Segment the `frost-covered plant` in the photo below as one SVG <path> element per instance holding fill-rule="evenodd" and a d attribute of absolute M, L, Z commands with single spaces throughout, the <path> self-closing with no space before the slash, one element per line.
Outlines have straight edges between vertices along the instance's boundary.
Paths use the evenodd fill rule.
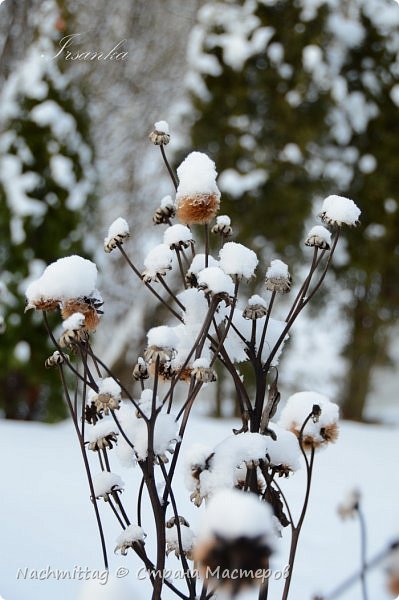
<path fill-rule="evenodd" d="M 323 283 L 344 225 L 357 225 L 360 211 L 350 199 L 331 195 L 321 207 L 321 216 L 328 229 L 315 225 L 304 242 L 314 249 L 307 277 L 299 287 L 284 321 L 271 315 L 280 298 L 293 290 L 288 265 L 274 258 L 259 282 L 258 293 L 247 298 L 245 283 L 256 276 L 259 261 L 254 251 L 232 240 L 231 220 L 225 215 L 215 216 L 221 203 L 215 163 L 206 155 L 196 152 L 189 155 L 178 169 L 179 182 L 167 161 L 164 146 L 170 139 L 168 125 L 160 120 L 150 138 L 160 149 L 176 190 L 176 204 L 167 196 L 156 211 L 152 222 L 166 226 L 162 237 L 145 257 L 130 257 L 125 248 L 131 231 L 123 217 L 113 222 L 104 241 L 105 252 L 119 251 L 134 273 L 168 313 L 168 323 L 154 323 L 147 334 L 147 344 L 133 369 L 133 382 L 120 382 L 91 346 L 92 330 L 100 323 L 102 300 L 96 288 L 97 268 L 92 262 L 77 256 L 66 257 L 50 265 L 26 291 L 28 307 L 40 310 L 56 351 L 45 363 L 60 370 L 65 396 L 79 441 L 101 538 L 105 566 L 109 563 L 98 503 L 105 500 L 123 531 L 116 541 L 116 550 L 125 555 L 130 549 L 142 560 L 153 585 L 152 600 L 161 598 L 164 585 L 182 599 L 212 598 L 221 586 L 233 596 L 245 585 L 259 585 L 259 599 L 267 599 L 269 558 L 278 544 L 278 533 L 288 527 L 291 531 L 291 547 L 282 599 L 288 598 L 297 545 L 308 504 L 315 454 L 338 436 L 338 407 L 319 393 L 299 392 L 286 401 L 278 422 L 273 421 L 280 401 L 278 386 L 278 360 L 292 325 Z M 219 362 L 234 384 L 241 424 L 223 439 L 204 447 L 197 439 L 188 439 L 182 447 L 192 410 L 202 388 L 217 382 L 215 363 Z M 201 508 L 203 522 L 196 535 L 183 515 L 174 479 L 183 457 L 186 483 L 192 503 Z M 134 520 L 123 498 L 125 484 L 111 465 L 117 455 L 123 466 L 140 468 L 143 482 L 136 491 L 137 505 Z M 307 473 L 303 505 L 297 517 L 280 481 L 292 475 L 304 464 Z M 154 575 L 164 572 L 170 553 L 181 561 L 187 589 L 173 580 Z M 156 556 L 147 551 L 146 534 L 150 536 L 151 523 L 143 523 L 142 507 L 145 490 L 152 509 Z M 63 319 L 61 338 L 50 329 L 46 312 L 59 308 Z M 246 362 L 252 367 L 256 384 L 254 394 L 240 373 L 239 364 Z M 66 382 L 65 369 L 76 376 L 76 389 L 71 392 Z M 204 251 L 198 252 L 198 225 L 204 230 Z M 92 452 L 97 455 L 100 471 L 93 475 Z M 181 216 L 182 223 L 173 224 L 174 215 Z M 221 244 L 221 248 L 212 256 L 211 249 Z"/>

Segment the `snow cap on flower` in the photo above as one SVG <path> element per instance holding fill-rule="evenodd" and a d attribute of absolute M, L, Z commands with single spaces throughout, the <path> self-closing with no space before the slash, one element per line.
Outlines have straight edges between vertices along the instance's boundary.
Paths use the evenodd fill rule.
<path fill-rule="evenodd" d="M 312 247 L 316 247 L 321 249 L 326 250 L 330 249 L 331 243 L 331 234 L 325 227 L 321 226 L 314 226 L 309 232 L 307 236 L 305 241 L 305 245 Z"/>
<path fill-rule="evenodd" d="M 198 283 L 197 277 L 199 272 L 205 268 L 206 259 L 205 254 L 199 253 L 194 256 L 194 257 L 185 277 L 187 284 L 191 287 L 197 287 Z M 215 267 L 219 266 L 219 262 L 210 255 L 208 257 L 208 267 Z"/>
<path fill-rule="evenodd" d="M 110 410 L 118 410 L 121 399 L 121 389 L 118 383 L 112 377 L 108 377 L 97 381 L 98 389 L 98 393 L 91 389 L 88 394 L 88 400 L 94 404 L 98 413 L 103 413 L 108 416 Z"/>
<path fill-rule="evenodd" d="M 258 258 L 254 252 L 242 244 L 234 242 L 228 242 L 224 244 L 219 253 L 220 261 L 220 266 L 226 274 L 236 277 L 238 279 L 244 278 L 249 279 L 254 276 L 255 270 L 258 263 Z"/>
<path fill-rule="evenodd" d="M 115 220 L 111 224 L 108 231 L 108 235 L 104 239 L 104 249 L 106 253 L 109 253 L 116 248 L 118 244 L 122 245 L 123 243 L 130 235 L 129 225 L 125 219 L 120 217 Z"/>
<path fill-rule="evenodd" d="M 170 219 L 174 217 L 176 211 L 174 203 L 171 196 L 167 195 L 167 196 L 163 197 L 161 201 L 160 205 L 155 212 L 153 216 L 153 222 L 155 225 L 166 224 L 170 224 Z"/>
<path fill-rule="evenodd" d="M 146 535 L 142 527 L 136 525 L 132 525 L 127 526 L 116 539 L 116 546 L 114 551 L 115 553 L 119 551 L 121 555 L 126 556 L 128 548 L 134 548 L 134 544 L 144 544 L 144 542 Z"/>
<path fill-rule="evenodd" d="M 337 404 L 333 403 L 325 396 L 316 392 L 308 391 L 297 393 L 288 398 L 287 403 L 282 412 L 278 423 L 282 428 L 290 430 L 299 437 L 303 424 L 311 413 L 315 414 L 307 423 L 303 431 L 302 438 L 303 446 L 308 449 L 321 447 L 331 442 L 335 442 L 338 436 L 338 430 L 339 408 Z M 314 413 L 314 407 L 320 407 L 320 414 Z"/>
<path fill-rule="evenodd" d="M 258 319 L 264 317 L 267 313 L 267 304 L 265 300 L 260 296 L 255 294 L 249 298 L 247 305 L 243 312 L 243 318 L 246 319 L 253 320 Z"/>
<path fill-rule="evenodd" d="M 144 264 L 146 268 L 142 273 L 142 277 L 145 282 L 155 281 L 159 275 L 161 276 L 165 276 L 168 270 L 172 268 L 173 253 L 167 244 L 159 244 L 150 250 L 145 259 Z"/>
<path fill-rule="evenodd" d="M 76 255 L 72 255 L 58 260 L 47 267 L 44 271 L 40 278 L 32 282 L 28 287 L 26 291 L 26 295 L 27 303 L 26 310 L 33 308 L 39 310 L 52 310 L 58 306 L 61 301 L 65 300 L 89 297 L 96 290 L 97 268 L 93 262 Z"/>
<path fill-rule="evenodd" d="M 170 137 L 169 126 L 167 122 L 163 120 L 155 122 L 154 129 L 149 135 L 150 140 L 156 145 L 166 145 L 170 142 Z"/>
<path fill-rule="evenodd" d="M 269 559 L 274 547 L 273 516 L 269 505 L 261 501 L 253 494 L 235 490 L 223 490 L 214 496 L 209 502 L 203 516 L 199 535 L 194 547 L 193 556 L 204 577 L 209 578 L 209 573 L 213 574 L 212 584 L 216 584 L 226 588 L 234 594 L 247 585 L 252 585 L 258 583 L 256 577 L 268 567 Z M 244 574 L 239 578 L 232 577 L 238 568 Z M 231 577 L 218 578 L 215 574 L 230 573 Z"/>
<path fill-rule="evenodd" d="M 123 491 L 125 485 L 123 481 L 120 476 L 114 473 L 106 471 L 103 471 L 93 477 L 94 496 L 97 498 L 103 497 L 105 501 L 108 501 L 109 495 L 116 491 Z"/>
<path fill-rule="evenodd" d="M 172 358 L 173 350 L 178 345 L 178 338 L 174 328 L 167 326 L 159 326 L 149 329 L 147 336 L 148 344 L 144 354 L 145 360 L 149 363 L 156 362 L 158 357 L 161 364 L 167 362 Z"/>
<path fill-rule="evenodd" d="M 197 381 L 204 383 L 214 382 L 217 379 L 215 371 L 210 367 L 210 362 L 208 358 L 198 358 L 193 362 L 191 374 L 195 377 Z"/>
<path fill-rule="evenodd" d="M 45 363 L 45 367 L 48 368 L 56 367 L 64 362 L 64 358 L 62 354 L 58 351 L 55 351 L 51 356 L 46 359 Z"/>
<path fill-rule="evenodd" d="M 134 366 L 132 374 L 133 378 L 137 381 L 142 381 L 149 378 L 149 374 L 147 366 L 143 358 L 144 357 L 138 357 L 137 363 Z"/>
<path fill-rule="evenodd" d="M 216 266 L 214 267 L 208 267 L 202 270 L 198 274 L 198 285 L 200 289 L 203 289 L 206 294 L 215 295 L 222 295 L 228 297 L 234 296 L 234 286 L 232 280 L 220 267 Z"/>
<path fill-rule="evenodd" d="M 280 293 L 286 293 L 290 291 L 291 287 L 291 277 L 289 273 L 288 266 L 282 261 L 277 259 L 271 261 L 270 267 L 266 270 L 266 280 L 265 278 L 266 288 L 270 291 Z"/>
<path fill-rule="evenodd" d="M 118 434 L 116 426 L 113 421 L 105 420 L 95 425 L 87 427 L 86 430 L 86 438 L 89 450 L 97 451 L 106 448 L 112 449 L 116 443 Z"/>
<path fill-rule="evenodd" d="M 194 533 L 190 528 L 189 524 L 183 517 L 179 517 L 178 521 L 179 523 L 179 528 L 176 522 L 176 518 L 174 517 L 166 523 L 166 556 L 173 552 L 178 559 L 181 555 L 181 550 L 186 557 L 190 560 L 192 560 L 192 551 L 194 540 Z M 180 530 L 181 547 L 179 541 L 179 532 Z"/>
<path fill-rule="evenodd" d="M 185 224 L 203 224 L 208 223 L 215 217 L 220 205 L 220 192 L 217 186 L 216 181 L 217 174 L 215 164 L 206 154 L 199 152 L 191 152 L 177 169 L 179 183 L 176 195 L 176 213 L 179 220 Z"/>
<path fill-rule="evenodd" d="M 212 228 L 211 233 L 218 234 L 225 238 L 231 237 L 232 233 L 231 220 L 229 216 L 225 215 L 221 215 L 216 218 L 216 224 Z"/>
<path fill-rule="evenodd" d="M 166 229 L 164 233 L 164 244 L 168 246 L 171 250 L 188 248 L 186 247 L 193 243 L 193 239 L 192 234 L 189 228 L 184 225 L 176 224 Z"/>
<path fill-rule="evenodd" d="M 336 195 L 329 195 L 323 202 L 322 209 L 320 215 L 323 222 L 329 225 L 334 225 L 340 227 L 344 224 L 350 226 L 357 226 L 359 223 L 359 219 L 361 212 L 354 201 L 345 197 Z"/>

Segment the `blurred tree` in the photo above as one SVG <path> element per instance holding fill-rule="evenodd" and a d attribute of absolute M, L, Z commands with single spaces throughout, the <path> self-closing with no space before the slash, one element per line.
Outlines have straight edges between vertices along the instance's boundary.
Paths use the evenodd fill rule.
<path fill-rule="evenodd" d="M 64 35 L 66 23 L 61 3 L 46 0 L 34 14 L 34 37 L 23 59 L 14 66 L 1 91 L 0 158 L 0 276 L 3 287 L 0 303 L 5 323 L 5 331 L 0 338 L 0 406 L 7 418 L 57 420 L 65 415 L 58 373 L 43 373 L 44 361 L 50 350 L 41 320 L 30 314 L 24 316 L 24 290 L 29 279 L 38 275 L 45 265 L 64 255 L 89 252 L 90 208 L 95 182 L 93 163 L 93 155 L 87 135 L 87 119 L 83 109 L 84 103 L 81 93 L 76 89 L 68 75 L 54 59 L 58 39 Z"/>
<path fill-rule="evenodd" d="M 355 290 L 353 300 L 346 310 L 352 328 L 345 352 L 348 362 L 348 375 L 343 379 L 342 398 L 344 413 L 348 418 L 361 419 L 372 381 L 373 368 L 385 357 L 390 326 L 398 316 L 398 223 L 397 196 L 399 173 L 395 163 L 399 148 L 396 122 L 399 101 L 397 32 L 399 23 L 399 10 L 388 0 L 349 0 L 345 3 L 277 0 L 258 0 L 254 2 L 224 0 L 201 7 L 187 50 L 191 67 L 187 81 L 192 100 L 185 116 L 191 125 L 191 138 L 186 145 L 210 153 L 220 170 L 219 183 L 227 213 L 235 217 L 233 224 L 247 240 L 253 240 L 270 255 L 270 244 L 291 262 L 298 256 L 297 243 L 304 232 L 298 226 L 311 211 L 315 197 L 328 191 L 353 197 L 363 210 L 362 227 L 346 236 L 346 258 L 341 256 L 337 272 L 343 285 Z"/>

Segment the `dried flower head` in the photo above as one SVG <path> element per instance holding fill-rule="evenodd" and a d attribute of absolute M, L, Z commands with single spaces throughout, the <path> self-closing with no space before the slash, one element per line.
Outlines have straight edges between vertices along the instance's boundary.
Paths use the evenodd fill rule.
<path fill-rule="evenodd" d="M 169 124 L 165 121 L 159 121 L 154 124 L 154 130 L 149 134 L 149 138 L 153 144 L 158 145 L 167 145 L 170 141 Z"/>
<path fill-rule="evenodd" d="M 179 179 L 179 184 L 176 195 L 176 214 L 179 220 L 185 224 L 206 224 L 211 222 L 217 214 L 220 204 L 220 192 L 216 184 L 216 178 L 217 174 L 215 164 L 206 154 L 198 152 L 192 152 L 186 158 L 178 167 L 177 172 Z"/>
<path fill-rule="evenodd" d="M 127 550 L 130 548 L 134 549 L 138 545 L 143 546 L 145 538 L 147 537 L 142 527 L 135 525 L 130 525 L 126 527 L 118 537 L 116 541 L 116 546 L 114 552 L 116 553 L 119 551 L 123 556 L 127 556 Z"/>
<path fill-rule="evenodd" d="M 338 514 L 343 520 L 348 518 L 352 518 L 356 515 L 358 510 L 361 497 L 360 491 L 357 489 L 352 489 L 347 495 L 343 502 L 338 505 L 337 510 Z"/>
<path fill-rule="evenodd" d="M 232 233 L 231 220 L 229 216 L 225 215 L 221 215 L 216 218 L 216 224 L 212 227 L 211 231 L 212 233 L 220 236 L 225 239 L 231 237 Z"/>
<path fill-rule="evenodd" d="M 114 423 L 106 420 L 95 426 L 86 429 L 86 435 L 88 448 L 93 451 L 98 451 L 107 448 L 112 449 L 117 442 L 117 435 L 118 435 L 116 427 Z"/>
<path fill-rule="evenodd" d="M 125 219 L 119 217 L 113 222 L 109 228 L 107 237 L 104 240 L 104 250 L 107 254 L 111 252 L 119 245 L 123 245 L 124 241 L 130 236 L 129 226 Z"/>
<path fill-rule="evenodd" d="M 253 295 L 248 301 L 248 303 L 243 312 L 243 316 L 245 319 L 252 320 L 258 319 L 266 316 L 267 312 L 267 304 L 264 299 L 257 295 Z"/>
<path fill-rule="evenodd" d="M 46 368 L 50 368 L 55 367 L 63 363 L 64 363 L 64 358 L 62 354 L 58 351 L 55 351 L 51 356 L 47 358 L 45 362 L 45 366 Z"/>
<path fill-rule="evenodd" d="M 145 361 L 149 364 L 154 363 L 158 360 L 159 364 L 170 362 L 174 351 L 178 343 L 178 339 L 174 329 L 167 326 L 158 326 L 150 329 L 147 334 L 148 345 L 145 351 L 144 356 Z"/>
<path fill-rule="evenodd" d="M 255 495 L 235 490 L 223 490 L 215 495 L 209 502 L 203 518 L 203 522 L 198 541 L 195 545 L 193 555 L 202 575 L 214 585 L 227 588 L 234 596 L 242 587 L 255 584 L 268 567 L 269 561 L 274 545 L 274 539 L 272 515 L 270 507 L 264 502 L 260 502 Z"/>
<path fill-rule="evenodd" d="M 155 225 L 166 224 L 171 224 L 170 221 L 176 214 L 176 209 L 172 197 L 168 195 L 163 198 L 159 207 L 155 212 L 153 216 L 153 222 Z"/>
<path fill-rule="evenodd" d="M 144 263 L 146 268 L 142 273 L 142 280 L 148 283 L 157 280 L 159 276 L 165 276 L 168 271 L 172 268 L 173 251 L 165 244 L 159 244 L 150 250 L 150 251 L 145 258 Z"/>
<path fill-rule="evenodd" d="M 109 501 L 109 496 L 111 496 L 116 492 L 122 492 L 124 488 L 124 483 L 121 478 L 117 475 L 111 472 L 103 471 L 95 476 L 93 479 L 94 494 L 97 499 L 102 497 L 105 501 Z"/>
<path fill-rule="evenodd" d="M 292 284 L 292 280 L 288 270 L 288 266 L 283 262 L 279 260 L 272 260 L 271 264 L 266 273 L 266 277 L 265 281 L 266 287 L 269 291 L 284 294 L 289 292 Z"/>
<path fill-rule="evenodd" d="M 329 195 L 323 202 L 322 209 L 319 215 L 325 224 L 338 227 L 342 227 L 342 225 L 355 226 L 359 225 L 359 219 L 361 212 L 353 200 L 337 195 Z"/>
<path fill-rule="evenodd" d="M 99 420 L 103 419 L 103 416 L 102 411 L 97 411 L 96 405 L 94 401 L 89 402 L 91 403 L 85 406 L 85 421 L 90 424 L 95 425 Z"/>
<path fill-rule="evenodd" d="M 194 535 L 187 521 L 182 517 L 178 518 L 179 527 L 177 526 L 175 518 L 171 519 L 166 525 L 166 556 L 173 552 L 177 558 L 180 558 L 182 553 L 190 560 L 193 560 L 192 551 L 194 540 Z M 179 539 L 179 531 L 180 535 L 181 545 Z"/>
<path fill-rule="evenodd" d="M 98 413 L 103 413 L 107 416 L 110 411 L 119 409 L 121 398 L 121 389 L 118 383 L 113 378 L 109 377 L 98 381 L 98 391 L 90 390 L 88 396 L 88 400 L 94 404 Z"/>
<path fill-rule="evenodd" d="M 40 310 L 48 312 L 52 311 L 58 308 L 60 304 L 60 298 L 48 298 L 43 296 L 27 301 L 25 308 L 25 312 L 32 309 L 36 310 Z"/>
<path fill-rule="evenodd" d="M 132 374 L 133 378 L 137 381 L 141 381 L 145 380 L 149 378 L 149 374 L 147 366 L 143 358 L 138 356 L 138 360 L 133 369 L 133 373 Z"/>
<path fill-rule="evenodd" d="M 192 367 L 191 375 L 195 377 L 196 380 L 203 383 L 215 382 L 217 379 L 215 371 L 209 366 L 209 360 L 203 358 L 199 358 L 194 361 Z"/>
<path fill-rule="evenodd" d="M 315 247 L 319 248 L 323 250 L 329 250 L 331 245 L 331 234 L 325 227 L 321 226 L 314 226 L 309 232 L 305 241 L 305 245 L 311 247 Z"/>
<path fill-rule="evenodd" d="M 166 245 L 172 250 L 181 250 L 185 249 L 194 244 L 192 233 L 190 229 L 184 225 L 180 224 L 175 224 L 165 230 L 163 240 L 165 245 Z"/>
<path fill-rule="evenodd" d="M 84 317 L 84 328 L 90 331 L 94 331 L 97 327 L 100 320 L 100 316 L 104 312 L 100 309 L 103 305 L 103 301 L 99 293 L 97 291 L 89 297 L 70 299 L 61 303 L 61 312 L 63 319 L 67 319 L 75 313 L 81 313 Z"/>

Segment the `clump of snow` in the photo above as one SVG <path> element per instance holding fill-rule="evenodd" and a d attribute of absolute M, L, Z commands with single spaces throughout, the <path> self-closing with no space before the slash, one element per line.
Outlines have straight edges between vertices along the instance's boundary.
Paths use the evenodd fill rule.
<path fill-rule="evenodd" d="M 125 485 L 123 481 L 120 476 L 114 473 L 106 471 L 103 471 L 93 477 L 94 494 L 96 498 L 105 497 L 114 491 L 122 491 Z"/>
<path fill-rule="evenodd" d="M 310 418 L 303 431 L 303 436 L 313 439 L 315 443 L 321 444 L 325 442 L 323 431 L 327 428 L 336 426 L 339 419 L 339 408 L 337 404 L 333 403 L 325 396 L 319 393 L 310 391 L 306 391 L 297 393 L 289 397 L 285 406 L 281 413 L 278 425 L 283 428 L 298 433 L 301 429 L 305 421 L 312 412 L 314 404 L 321 408 L 321 414 L 317 420 Z"/>
<path fill-rule="evenodd" d="M 169 129 L 169 125 L 166 121 L 162 120 L 155 122 L 154 127 L 155 131 L 166 134 L 168 134 L 170 133 Z"/>
<path fill-rule="evenodd" d="M 138 400 L 138 404 L 141 412 L 148 418 L 150 418 L 152 410 L 153 398 L 153 390 L 148 388 L 144 390 L 143 389 L 140 399 Z M 155 401 L 155 408 L 157 409 L 161 407 L 161 402 L 157 394 Z"/>
<path fill-rule="evenodd" d="M 208 358 L 203 357 L 196 359 L 193 363 L 193 368 L 205 368 L 205 369 L 210 367 L 210 362 Z"/>
<path fill-rule="evenodd" d="M 192 234 L 191 230 L 187 226 L 180 224 L 176 224 L 172 226 L 167 228 L 164 233 L 164 244 L 173 249 L 176 246 L 183 244 L 187 245 L 193 241 Z"/>
<path fill-rule="evenodd" d="M 107 236 L 104 241 L 105 244 L 109 243 L 109 241 L 118 236 L 127 237 L 130 233 L 129 225 L 125 219 L 120 217 L 113 221 L 109 228 Z"/>
<path fill-rule="evenodd" d="M 50 299 L 63 300 L 90 296 L 95 290 L 97 275 L 97 268 L 94 263 L 77 255 L 73 255 L 65 258 L 60 259 L 48 266 L 40 278 L 32 282 L 28 287 L 26 291 L 26 297 L 28 302 L 28 306 L 34 306 L 35 303 L 41 300 Z"/>
<path fill-rule="evenodd" d="M 166 195 L 161 199 L 160 206 L 162 208 L 166 208 L 173 207 L 174 203 L 174 202 L 171 196 L 170 195 Z"/>
<path fill-rule="evenodd" d="M 142 527 L 140 526 L 131 524 L 124 529 L 116 539 L 116 547 L 119 548 L 126 547 L 130 545 L 135 542 L 144 542 L 146 535 Z"/>
<path fill-rule="evenodd" d="M 244 537 L 265 538 L 270 546 L 274 537 L 272 511 L 269 505 L 259 500 L 255 495 L 235 490 L 221 490 L 209 502 L 203 516 L 198 537 L 200 541 L 205 540 L 216 535 L 228 540 Z"/>
<path fill-rule="evenodd" d="M 248 305 L 251 306 L 259 305 L 265 308 L 267 308 L 267 302 L 260 296 L 256 294 L 253 294 L 248 300 Z"/>
<path fill-rule="evenodd" d="M 279 259 L 271 260 L 271 263 L 266 272 L 266 279 L 289 279 L 289 272 L 288 265 Z"/>
<path fill-rule="evenodd" d="M 312 238 L 319 238 L 324 241 L 327 245 L 331 245 L 331 234 L 325 227 L 316 225 L 316 226 L 312 227 L 308 234 L 307 239 Z"/>
<path fill-rule="evenodd" d="M 153 446 L 154 454 L 166 463 L 166 453 L 173 450 L 173 445 L 177 440 L 177 426 L 174 415 L 160 412 L 156 419 L 154 431 Z M 125 431 L 134 448 L 138 460 L 143 461 L 147 458 L 148 452 L 148 430 L 144 419 L 135 417 L 128 420 L 122 419 L 122 424 Z"/>
<path fill-rule="evenodd" d="M 350 226 L 354 226 L 358 224 L 361 211 L 354 202 L 354 201 L 345 197 L 336 195 L 329 195 L 323 202 L 322 209 L 320 215 L 325 222 L 340 225 L 345 224 Z"/>
<path fill-rule="evenodd" d="M 117 399 L 121 397 L 121 388 L 117 382 L 111 377 L 108 377 L 98 381 L 97 382 L 99 389 L 98 394 L 109 395 Z"/>
<path fill-rule="evenodd" d="M 201 194 L 214 194 L 219 197 L 220 193 L 216 183 L 217 172 L 214 162 L 206 154 L 199 152 L 191 152 L 177 169 L 179 183 L 176 198 L 187 196 Z"/>
<path fill-rule="evenodd" d="M 62 326 L 65 331 L 69 330 L 76 331 L 80 329 L 84 326 L 85 321 L 85 317 L 82 313 L 78 312 L 74 313 L 70 317 L 63 321 Z"/>
<path fill-rule="evenodd" d="M 159 274 L 163 275 L 172 268 L 172 264 L 173 254 L 168 244 L 159 244 L 150 250 L 150 251 L 145 258 L 144 262 L 145 268 L 146 266 L 145 276 L 155 278 Z"/>
<path fill-rule="evenodd" d="M 224 293 L 234 297 L 234 287 L 232 279 L 219 267 L 209 267 L 202 270 L 198 274 L 198 285 L 214 294 Z"/>
<path fill-rule="evenodd" d="M 118 429 L 113 420 L 104 419 L 92 426 L 87 425 L 85 429 L 85 437 L 89 443 L 94 443 L 103 438 L 109 435 L 118 433 Z"/>
<path fill-rule="evenodd" d="M 150 329 L 147 334 L 148 346 L 154 346 L 160 348 L 173 348 L 177 346 L 178 340 L 175 331 L 172 327 L 166 326 L 159 326 Z"/>
<path fill-rule="evenodd" d="M 258 258 L 254 252 L 242 244 L 234 242 L 228 242 L 224 244 L 219 253 L 220 261 L 220 266 L 226 274 L 240 278 L 244 278 L 249 279 L 254 276 L 256 267 L 258 263 Z"/>
<path fill-rule="evenodd" d="M 173 525 L 172 527 L 166 529 L 166 534 L 167 554 L 175 552 L 176 556 L 180 556 L 179 534 L 177 526 Z M 186 553 L 190 553 L 192 549 L 194 541 L 194 534 L 192 530 L 188 527 L 184 525 L 180 525 L 180 533 L 182 550 Z"/>
<path fill-rule="evenodd" d="M 218 215 L 220 216 L 216 217 L 216 223 L 217 225 L 230 226 L 231 224 L 231 220 L 229 216 L 225 215 Z"/>
<path fill-rule="evenodd" d="M 205 268 L 205 254 L 200 253 L 195 255 L 187 273 L 190 274 L 198 275 L 199 272 Z M 208 257 L 208 267 L 219 267 L 219 262 L 210 255 Z"/>

